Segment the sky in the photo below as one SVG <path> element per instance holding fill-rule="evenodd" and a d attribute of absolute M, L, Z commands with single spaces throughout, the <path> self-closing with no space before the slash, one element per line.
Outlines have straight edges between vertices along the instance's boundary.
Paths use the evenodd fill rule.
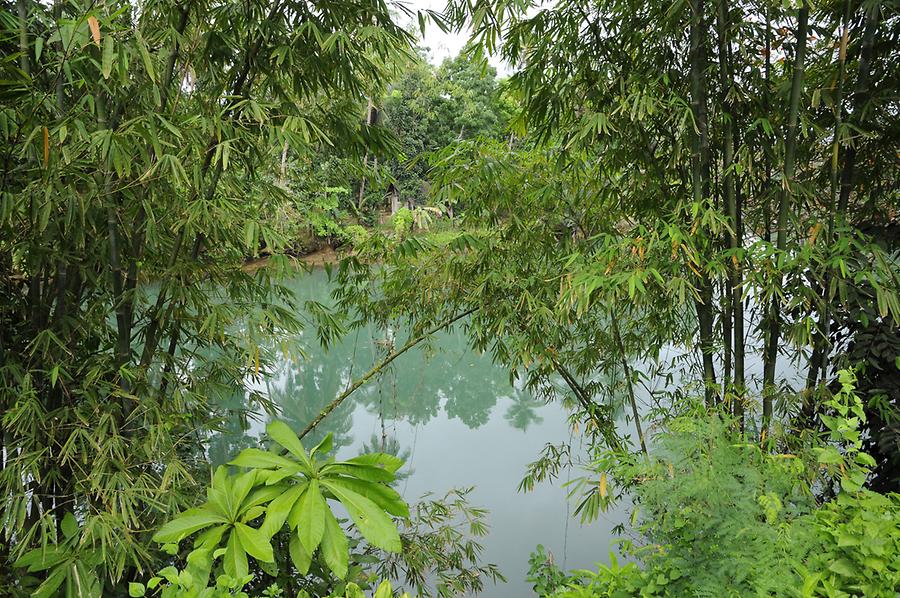
<path fill-rule="evenodd" d="M 456 56 L 464 46 L 468 38 L 467 34 L 445 33 L 433 23 L 428 22 L 421 45 L 427 49 L 427 57 L 432 64 L 439 65 L 444 59 Z M 442 11 L 446 5 L 446 0 L 403 0 L 403 4 L 413 12 L 428 9 L 438 12 Z M 492 57 L 489 61 L 497 70 L 499 76 L 503 77 L 511 74 L 511 69 L 496 57 Z M 413 18 L 410 23 L 415 23 L 415 28 L 418 34 L 418 24 Z M 403 23 L 402 17 L 399 22 Z"/>

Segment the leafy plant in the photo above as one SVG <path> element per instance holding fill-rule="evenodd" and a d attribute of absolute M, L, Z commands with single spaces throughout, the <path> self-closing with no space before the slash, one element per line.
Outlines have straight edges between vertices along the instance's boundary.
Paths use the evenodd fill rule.
<path fill-rule="evenodd" d="M 546 554 L 544 546 L 539 544 L 529 556 L 528 562 L 529 566 L 526 579 L 532 586 L 533 591 L 539 596 L 549 595 L 566 585 L 573 579 L 572 575 L 566 573 L 554 562 L 552 554 Z"/>
<path fill-rule="evenodd" d="M 348 573 L 348 539 L 326 501 L 335 500 L 346 509 L 359 532 L 372 545 L 389 552 L 398 552 L 401 548 L 400 537 L 391 516 L 409 517 L 408 507 L 396 491 L 389 486 L 403 462 L 394 456 L 378 453 L 365 454 L 345 461 L 323 458 L 333 448 L 330 434 L 308 452 L 294 432 L 284 422 L 274 421 L 267 426 L 268 437 L 274 441 L 273 450 L 245 449 L 230 463 L 247 471 L 231 475 L 224 466 L 217 469 L 204 505 L 187 511 L 163 526 L 153 537 L 159 543 L 176 543 L 198 532 L 193 544 L 199 562 L 205 562 L 205 555 L 223 556 L 222 570 L 231 579 L 243 579 L 249 572 L 248 555 L 264 565 L 275 561 L 270 539 L 287 524 L 290 535 L 290 557 L 299 574 L 307 574 L 314 555 L 319 554 L 328 568 L 340 579 Z M 250 523 L 261 520 L 259 527 L 252 527 Z"/>
<path fill-rule="evenodd" d="M 411 232 L 414 221 L 414 217 L 413 212 L 408 208 L 401 206 L 393 216 L 393 229 L 394 233 L 398 238 L 402 238 Z"/>
<path fill-rule="evenodd" d="M 506 579 L 495 564 L 482 564 L 480 560 L 484 548 L 479 539 L 488 534 L 487 511 L 469 504 L 468 497 L 473 488 L 451 490 L 444 495 L 435 497 L 427 495 L 417 502 L 410 516 L 404 520 L 400 530 L 404 550 L 396 554 L 373 553 L 377 560 L 375 570 L 380 577 L 405 581 L 422 598 L 434 596 L 445 598 L 482 592 L 488 580 L 496 583 Z"/>
<path fill-rule="evenodd" d="M 641 533 L 640 541 L 622 540 L 621 551 L 640 562 L 642 568 L 608 566 L 569 582 L 563 596 L 681 596 L 685 595 L 858 596 L 893 597 L 900 580 L 900 494 L 878 494 L 862 487 L 874 461 L 861 450 L 860 428 L 866 422 L 851 370 L 839 373 L 842 386 L 836 394 L 822 399 L 832 413 L 819 415 L 825 431 L 802 442 L 786 437 L 769 439 L 775 446 L 792 447 L 792 452 L 768 452 L 735 432 L 735 422 L 700 413 L 673 419 L 657 438 L 652 460 L 618 460 L 602 455 L 596 465 L 610 473 L 636 502 L 632 522 Z"/>
<path fill-rule="evenodd" d="M 76 517 L 69 511 L 61 520 L 60 529 L 62 539 L 59 543 L 37 548 L 27 552 L 14 563 L 15 567 L 24 568 L 28 573 L 47 572 L 46 577 L 30 595 L 34 598 L 49 598 L 62 595 L 66 598 L 100 598 L 103 594 L 102 585 L 95 569 L 104 561 L 101 551 L 84 545 L 80 527 Z"/>
<path fill-rule="evenodd" d="M 197 532 L 204 530 L 194 541 L 194 548 L 210 553 L 224 543 L 223 566 L 224 572 L 231 577 L 240 578 L 249 574 L 247 555 L 263 562 L 272 562 L 274 557 L 268 534 L 247 524 L 266 512 L 265 504 L 280 496 L 284 489 L 278 486 L 266 486 L 258 483 L 258 471 L 251 471 L 231 476 L 223 465 L 214 474 L 211 486 L 207 489 L 207 502 L 199 507 L 185 511 L 154 534 L 153 539 L 161 543 L 176 543 Z"/>

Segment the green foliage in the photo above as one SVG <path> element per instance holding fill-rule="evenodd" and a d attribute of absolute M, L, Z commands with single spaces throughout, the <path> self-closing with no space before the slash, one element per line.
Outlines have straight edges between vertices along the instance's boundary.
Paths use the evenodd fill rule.
<path fill-rule="evenodd" d="M 429 171 L 428 155 L 460 140 L 480 138 L 497 138 L 503 135 L 510 116 L 510 98 L 502 95 L 496 79 L 496 70 L 462 53 L 456 57 L 447 59 L 437 68 L 430 66 L 422 56 L 418 56 L 402 68 L 402 77 L 391 85 L 383 103 L 386 125 L 401 142 L 401 153 L 391 164 L 391 173 L 399 190 L 401 202 L 411 199 L 414 204 L 423 204 L 431 200 L 429 190 L 431 178 Z"/>
<path fill-rule="evenodd" d="M 810 552 L 808 561 L 801 570 L 807 595 L 834 598 L 841 596 L 893 596 L 900 584 L 900 496 L 893 494 L 882 495 L 871 491 L 863 491 L 855 494 L 842 493 L 817 511 L 812 522 L 817 543 Z"/>
<path fill-rule="evenodd" d="M 267 451 L 253 448 L 245 449 L 230 464 L 249 470 L 232 476 L 223 465 L 216 472 L 204 505 L 187 511 L 163 526 L 153 537 L 159 543 L 176 543 L 199 532 L 193 543 L 195 559 L 222 558 L 222 570 L 229 579 L 243 580 L 249 573 L 248 555 L 263 565 L 276 561 L 270 539 L 287 524 L 290 535 L 289 553 L 292 564 L 301 575 L 308 574 L 313 557 L 318 554 L 331 572 L 339 578 L 346 578 L 348 570 L 348 539 L 328 505 L 328 500 L 336 500 L 346 509 L 357 529 L 370 544 L 389 552 L 399 552 L 401 546 L 399 534 L 390 516 L 409 517 L 408 506 L 389 485 L 402 462 L 394 456 L 373 452 L 343 462 L 323 458 L 332 448 L 331 434 L 308 452 L 294 433 L 284 422 L 274 421 L 267 427 L 268 435 L 279 448 Z M 194 580 L 208 579 L 209 569 L 205 576 L 191 575 Z M 257 528 L 250 525 L 262 518 L 262 522 Z"/>
<path fill-rule="evenodd" d="M 394 233 L 397 237 L 402 239 L 411 232 L 414 220 L 413 212 L 407 208 L 403 207 L 396 212 L 393 217 L 393 229 Z"/>
<path fill-rule="evenodd" d="M 825 403 L 834 410 L 834 415 L 820 415 L 826 429 L 819 438 L 795 444 L 795 453 L 769 453 L 734 432 L 733 422 L 703 415 L 674 419 L 657 439 L 652 460 L 618 461 L 604 458 L 598 461 L 636 500 L 634 520 L 641 535 L 640 542 L 621 541 L 622 550 L 643 566 L 612 564 L 595 572 L 579 572 L 570 580 L 560 572 L 548 577 L 547 594 L 557 590 L 564 596 L 668 596 L 703 595 L 834 596 L 892 596 L 900 580 L 900 494 L 881 495 L 861 487 L 874 461 L 860 451 L 861 403 L 854 390 L 854 374 L 841 371 L 842 389 Z M 821 505 L 815 493 L 834 486 L 838 495 Z"/>
<path fill-rule="evenodd" d="M 404 549 L 398 554 L 379 554 L 375 569 L 379 577 L 402 580 L 421 597 L 446 598 L 483 592 L 487 580 L 496 583 L 506 580 L 495 564 L 481 564 L 481 556 L 484 548 L 479 539 L 488 535 L 487 512 L 468 503 L 468 495 L 473 488 L 452 490 L 442 496 L 434 497 L 427 495 L 421 499 L 399 529 Z"/>
<path fill-rule="evenodd" d="M 0 10 L 0 369 L 0 403 L 5 458 L 0 476 L 0 526 L 6 541 L 2 585 L 18 593 L 26 580 L 8 565 L 34 550 L 68 551 L 70 542 L 56 532 L 71 513 L 79 520 L 78 560 L 98 551 L 104 556 L 97 574 L 104 595 L 122 591 L 123 580 L 157 561 L 147 532 L 190 503 L 202 486 L 195 480 L 205 469 L 205 435 L 221 416 L 216 400 L 248 392 L 253 409 L 266 401 L 250 384 L 269 370 L 273 336 L 301 328 L 290 293 L 277 281 L 290 268 L 277 254 L 265 271 L 243 272 L 241 262 L 260 253 L 281 253 L 291 239 L 274 216 L 292 202 L 280 181 L 279 157 L 286 145 L 301 154 L 329 144 L 361 153 L 388 142 L 363 130 L 356 110 L 368 90 L 386 85 L 394 65 L 409 53 L 411 38 L 380 0 L 296 4 L 269 1 L 151 2 L 104 0 L 87 4 L 62 0 L 53 3 L 21 2 L 22 11 Z M 56 583 L 79 569 L 33 569 L 28 579 Z"/>
<path fill-rule="evenodd" d="M 59 531 L 62 539 L 59 543 L 33 549 L 20 557 L 12 566 L 19 568 L 23 568 L 30 574 L 46 571 L 46 577 L 30 594 L 35 598 L 49 598 L 57 596 L 68 598 L 100 598 L 102 594 L 102 586 L 96 570 L 103 562 L 103 555 L 100 551 L 84 545 L 82 530 L 73 514 L 68 512 L 61 522 Z M 22 583 L 27 584 L 34 579 L 24 578 Z"/>
<path fill-rule="evenodd" d="M 543 546 L 539 544 L 529 557 L 529 568 L 526 579 L 532 586 L 533 591 L 539 596 L 545 596 L 550 594 L 573 581 L 573 577 L 565 572 L 554 563 L 552 553 L 548 555 Z"/>

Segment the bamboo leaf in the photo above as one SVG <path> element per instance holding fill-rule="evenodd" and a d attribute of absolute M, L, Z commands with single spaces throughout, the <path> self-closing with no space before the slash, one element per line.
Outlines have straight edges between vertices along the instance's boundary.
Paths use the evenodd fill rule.
<path fill-rule="evenodd" d="M 87 20 L 92 37 L 95 44 L 100 48 L 101 37 L 100 26 L 97 18 L 92 15 L 87 17 Z"/>
<path fill-rule="evenodd" d="M 107 35 L 103 42 L 103 49 L 101 63 L 101 72 L 104 79 L 108 79 L 111 74 L 115 57 L 115 52 L 114 37 Z"/>

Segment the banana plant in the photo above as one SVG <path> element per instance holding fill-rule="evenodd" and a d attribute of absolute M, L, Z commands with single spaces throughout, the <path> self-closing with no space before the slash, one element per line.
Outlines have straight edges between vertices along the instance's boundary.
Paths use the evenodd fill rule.
<path fill-rule="evenodd" d="M 210 553 L 214 559 L 223 556 L 222 567 L 227 576 L 240 580 L 249 572 L 248 555 L 264 564 L 275 562 L 270 539 L 287 525 L 290 532 L 289 554 L 296 568 L 305 575 L 317 550 L 329 570 L 340 579 L 346 578 L 348 568 L 348 539 L 327 502 L 333 500 L 343 505 L 358 530 L 369 543 L 387 551 L 400 552 L 401 544 L 399 534 L 391 516 L 409 518 L 409 508 L 398 493 L 389 486 L 402 463 L 397 457 L 380 453 L 366 454 L 344 461 L 323 457 L 333 449 L 331 434 L 308 453 L 297 436 L 284 422 L 274 421 L 267 428 L 268 437 L 274 442 L 271 450 L 245 449 L 229 464 L 245 470 L 231 475 L 225 466 L 217 468 L 204 505 L 186 511 L 162 527 L 153 537 L 154 541 L 171 545 L 195 534 L 194 549 Z M 261 517 L 260 527 L 250 526 Z"/>
<path fill-rule="evenodd" d="M 267 428 L 268 436 L 276 443 L 272 450 L 248 449 L 241 452 L 230 464 L 254 470 L 267 487 L 287 487 L 267 507 L 266 516 L 261 529 L 270 537 L 287 524 L 291 533 L 289 551 L 295 566 L 302 573 L 307 573 L 313 556 L 318 549 L 327 567 L 340 578 L 345 578 L 348 567 L 348 540 L 328 504 L 329 499 L 343 504 L 361 535 L 371 544 L 387 551 L 399 552 L 401 548 L 400 536 L 390 515 L 409 518 L 409 508 L 398 493 L 389 486 L 403 462 L 394 456 L 381 453 L 364 454 L 345 461 L 322 457 L 332 450 L 332 435 L 328 435 L 308 453 L 295 433 L 284 422 L 274 421 Z"/>

